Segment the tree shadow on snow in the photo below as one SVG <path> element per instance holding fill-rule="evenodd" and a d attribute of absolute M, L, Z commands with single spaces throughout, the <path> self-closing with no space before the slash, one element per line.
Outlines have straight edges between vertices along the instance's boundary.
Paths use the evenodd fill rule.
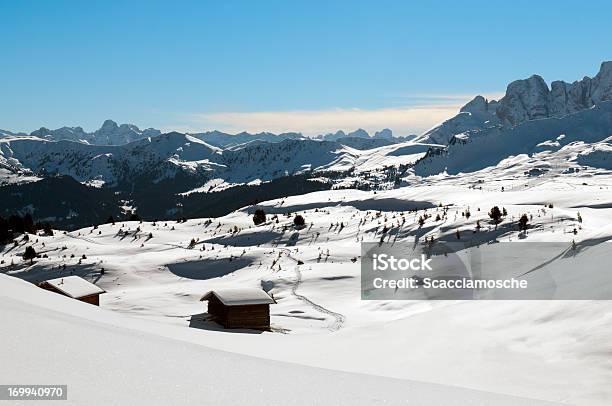
<path fill-rule="evenodd" d="M 75 275 L 95 284 L 101 278 L 101 266 L 94 264 L 67 264 L 65 268 L 58 266 L 51 268 L 35 262 L 33 266 L 29 266 L 29 261 L 26 266 L 20 267 L 17 272 L 9 273 L 13 276 L 32 283 L 36 284 L 46 280 Z"/>
<path fill-rule="evenodd" d="M 437 207 L 433 203 L 426 201 L 406 200 L 394 198 L 383 198 L 379 199 L 355 200 L 338 200 L 323 202 L 319 202 L 296 204 L 280 207 L 277 206 L 273 207 L 262 205 L 256 207 L 263 207 L 267 214 L 284 214 L 290 212 L 295 212 L 318 209 L 324 209 L 335 206 L 349 206 L 362 211 L 371 210 L 386 212 L 406 211 L 427 209 Z M 253 206 L 246 210 L 248 214 L 253 214 L 256 208 Z"/>
<path fill-rule="evenodd" d="M 256 233 L 247 231 L 247 232 L 229 235 L 224 235 L 207 239 L 202 241 L 204 243 L 212 243 L 224 245 L 228 245 L 238 247 L 250 247 L 268 243 L 274 240 L 282 237 L 282 233 L 271 231 L 260 231 Z"/>
<path fill-rule="evenodd" d="M 184 262 L 167 264 L 167 268 L 174 274 L 179 277 L 198 280 L 206 280 L 214 278 L 221 277 L 246 267 L 253 263 L 252 258 L 248 257 L 241 257 L 237 258 L 233 258 L 230 262 L 229 258 L 221 259 Z"/>

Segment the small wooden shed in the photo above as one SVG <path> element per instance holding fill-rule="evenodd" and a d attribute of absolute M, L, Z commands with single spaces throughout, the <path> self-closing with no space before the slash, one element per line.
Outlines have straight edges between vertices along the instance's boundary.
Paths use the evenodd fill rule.
<path fill-rule="evenodd" d="M 270 330 L 270 314 L 269 305 L 277 302 L 273 298 L 264 291 L 260 289 L 252 288 L 244 288 L 242 289 L 223 289 L 210 291 L 203 296 L 199 301 L 208 301 L 208 312 L 215 320 L 226 328 L 245 328 L 266 330 Z"/>
<path fill-rule="evenodd" d="M 104 290 L 80 277 L 72 275 L 70 276 L 53 279 L 41 282 L 38 286 L 46 290 L 52 291 L 74 299 L 99 306 L 99 295 L 106 292 Z"/>

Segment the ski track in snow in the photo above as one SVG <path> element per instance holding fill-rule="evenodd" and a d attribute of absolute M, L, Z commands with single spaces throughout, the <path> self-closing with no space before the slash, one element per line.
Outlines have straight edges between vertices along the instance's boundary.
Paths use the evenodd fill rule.
<path fill-rule="evenodd" d="M 342 327 L 345 321 L 345 316 L 339 313 L 330 310 L 321 305 L 314 302 L 307 297 L 296 292 L 302 282 L 302 276 L 301 272 L 299 268 L 298 260 L 292 256 L 289 249 L 282 248 L 281 250 L 286 252 L 287 257 L 296 262 L 296 266 L 294 267 L 294 271 L 296 275 L 296 280 L 291 289 L 291 293 L 298 299 L 308 304 L 318 311 L 328 316 L 331 316 L 334 320 L 332 324 L 328 328 L 331 332 L 337 331 Z"/>
<path fill-rule="evenodd" d="M 334 318 L 333 322 L 328 328 L 331 332 L 337 331 L 341 328 L 345 320 L 345 316 L 339 313 L 334 312 L 316 303 L 309 299 L 305 296 L 297 293 L 297 289 L 298 289 L 302 281 L 302 277 L 301 272 L 299 269 L 299 265 L 296 265 L 294 269 L 296 276 L 296 281 L 291 290 L 291 293 L 297 298 L 312 306 L 313 308 L 322 313 Z"/>

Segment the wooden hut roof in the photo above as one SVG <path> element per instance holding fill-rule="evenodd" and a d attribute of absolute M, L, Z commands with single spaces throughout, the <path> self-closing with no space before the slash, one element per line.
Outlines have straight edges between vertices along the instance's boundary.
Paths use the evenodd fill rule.
<path fill-rule="evenodd" d="M 68 296 L 76 299 L 91 295 L 104 293 L 106 291 L 78 276 L 73 275 L 71 276 L 63 277 L 49 280 L 42 282 L 48 284 Z"/>
<path fill-rule="evenodd" d="M 263 290 L 254 288 L 242 288 L 240 289 L 225 289 L 213 290 L 203 295 L 200 301 L 206 301 L 210 299 L 212 295 L 218 298 L 224 305 L 229 306 L 251 305 L 260 304 L 271 304 L 277 302 Z"/>

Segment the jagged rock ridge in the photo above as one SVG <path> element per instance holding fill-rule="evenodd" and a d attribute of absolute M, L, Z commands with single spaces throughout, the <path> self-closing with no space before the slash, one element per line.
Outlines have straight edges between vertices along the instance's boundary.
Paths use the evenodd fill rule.
<path fill-rule="evenodd" d="M 583 110 L 588 109 L 604 101 L 612 100 L 612 61 L 602 62 L 599 72 L 592 78 L 585 76 L 582 80 L 576 81 L 570 84 L 562 81 L 554 81 L 549 88 L 543 78 L 537 75 L 533 75 L 527 79 L 517 80 L 509 84 L 504 97 L 497 101 L 493 100 L 489 101 L 479 95 L 462 107 L 459 114 L 423 135 L 420 140 L 444 144 L 448 143 L 453 136 L 466 131 L 479 130 L 496 126 L 511 127 L 518 125 L 527 121 L 553 117 L 562 117 Z"/>

